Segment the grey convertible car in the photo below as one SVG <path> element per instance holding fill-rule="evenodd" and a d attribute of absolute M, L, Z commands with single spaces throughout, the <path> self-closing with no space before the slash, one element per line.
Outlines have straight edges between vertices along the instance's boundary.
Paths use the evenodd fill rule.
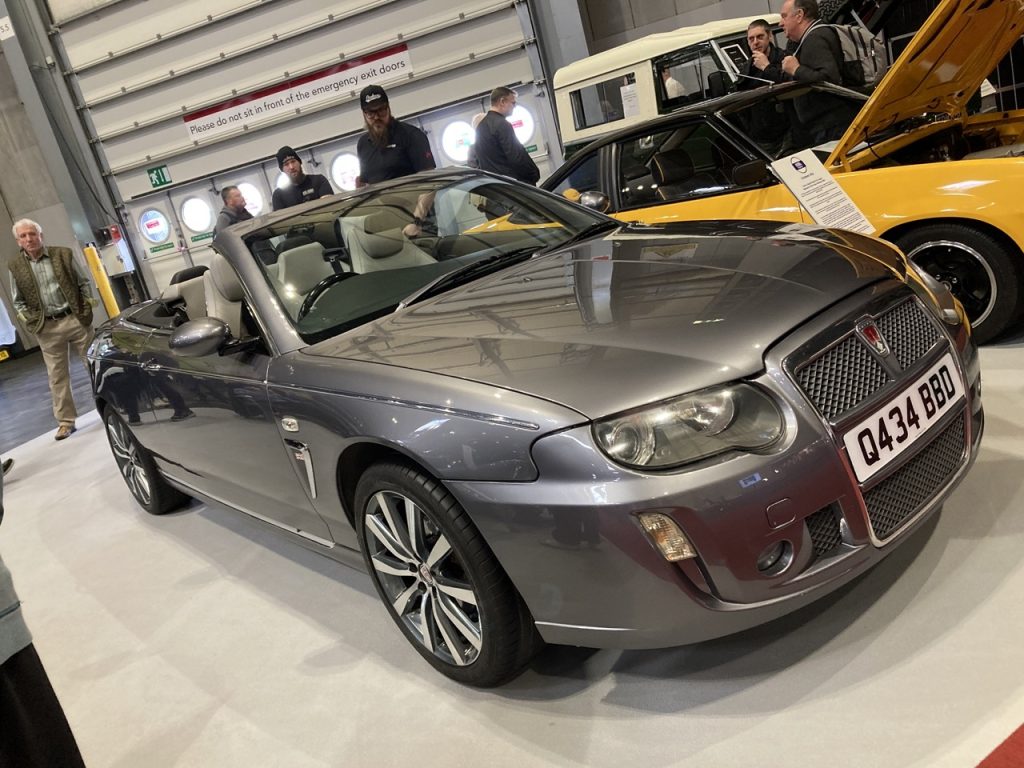
<path fill-rule="evenodd" d="M 218 237 L 210 270 L 172 284 L 159 299 L 131 307 L 101 329 L 89 355 L 94 391 L 117 466 L 135 499 L 151 513 L 167 512 L 193 496 L 237 509 L 334 558 L 363 563 L 395 624 L 426 661 L 455 680 L 475 685 L 498 685 L 520 672 L 542 642 L 598 647 L 656 648 L 700 641 L 755 626 L 812 602 L 869 569 L 900 544 L 950 495 L 973 461 L 983 429 L 978 358 L 961 308 L 947 291 L 880 240 L 837 231 L 771 222 L 692 223 L 659 227 L 628 226 L 539 190 L 484 173 L 448 170 L 427 173 L 294 208 L 233 227 Z"/>

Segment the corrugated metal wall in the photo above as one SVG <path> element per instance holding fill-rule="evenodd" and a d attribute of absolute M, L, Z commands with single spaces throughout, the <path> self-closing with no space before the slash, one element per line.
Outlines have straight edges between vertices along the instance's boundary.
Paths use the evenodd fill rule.
<path fill-rule="evenodd" d="M 456 162 L 442 149 L 441 130 L 453 120 L 467 120 L 484 106 L 482 99 L 495 85 L 519 85 L 520 100 L 536 120 L 534 137 L 525 142 L 544 170 L 548 147 L 558 145 L 546 92 L 532 83 L 543 79 L 526 2 L 469 0 L 458 6 L 446 0 L 345 0 L 327 5 L 319 0 L 191 0 L 162 4 L 149 0 L 96 1 L 50 0 L 49 7 L 65 68 L 94 142 L 128 212 L 129 229 L 150 288 L 158 290 L 178 266 L 207 260 L 209 233 L 186 226 L 181 209 L 188 200 L 206 201 L 216 214 L 221 204 L 216 191 L 225 184 L 246 181 L 267 202 L 278 175 L 273 153 L 284 143 L 300 149 L 309 172 L 329 173 L 334 159 L 352 150 L 364 126 L 356 97 L 363 86 L 376 81 L 388 90 L 395 116 L 410 118 L 428 132 L 439 166 Z M 142 238 L 138 220 L 151 208 L 167 219 L 166 239 Z M 162 235 L 160 227 L 151 227 L 150 235 Z"/>

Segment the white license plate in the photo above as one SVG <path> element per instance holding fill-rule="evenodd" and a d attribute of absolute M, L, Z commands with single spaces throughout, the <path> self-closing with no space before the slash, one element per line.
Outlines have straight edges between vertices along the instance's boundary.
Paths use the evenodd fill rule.
<path fill-rule="evenodd" d="M 963 398 L 964 386 L 951 354 L 947 354 L 944 358 L 919 377 L 907 388 L 874 413 L 845 433 L 843 440 L 857 479 L 862 483 L 869 479 L 897 458 L 922 436 Z"/>

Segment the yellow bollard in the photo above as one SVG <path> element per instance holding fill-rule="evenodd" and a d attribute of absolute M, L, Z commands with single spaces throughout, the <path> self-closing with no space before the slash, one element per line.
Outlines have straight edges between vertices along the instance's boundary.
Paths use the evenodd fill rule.
<path fill-rule="evenodd" d="M 96 284 L 108 316 L 112 318 L 121 312 L 113 294 L 108 277 L 103 267 L 99 253 L 95 246 L 87 245 L 83 249 L 86 260 Z"/>

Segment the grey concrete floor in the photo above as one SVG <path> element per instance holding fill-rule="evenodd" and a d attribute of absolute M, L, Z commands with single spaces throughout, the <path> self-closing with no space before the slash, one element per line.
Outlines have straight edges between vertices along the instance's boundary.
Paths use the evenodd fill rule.
<path fill-rule="evenodd" d="M 516 682 L 492 692 L 462 688 L 437 675 L 404 643 L 363 575 L 275 537 L 261 525 L 224 509 L 198 504 L 164 518 L 146 516 L 133 502 L 114 467 L 95 411 L 79 419 L 79 432 L 59 444 L 47 432 L 11 450 L 18 463 L 5 485 L 6 518 L 0 532 L 0 551 L 12 570 L 36 644 L 89 765 L 125 768 L 172 766 L 627 766 L 974 766 L 1024 720 L 1024 442 L 1022 435 L 1024 336 L 982 350 L 988 428 L 979 461 L 940 515 L 879 567 L 835 595 L 770 625 L 714 642 L 663 651 L 621 652 L 550 648 Z"/>

